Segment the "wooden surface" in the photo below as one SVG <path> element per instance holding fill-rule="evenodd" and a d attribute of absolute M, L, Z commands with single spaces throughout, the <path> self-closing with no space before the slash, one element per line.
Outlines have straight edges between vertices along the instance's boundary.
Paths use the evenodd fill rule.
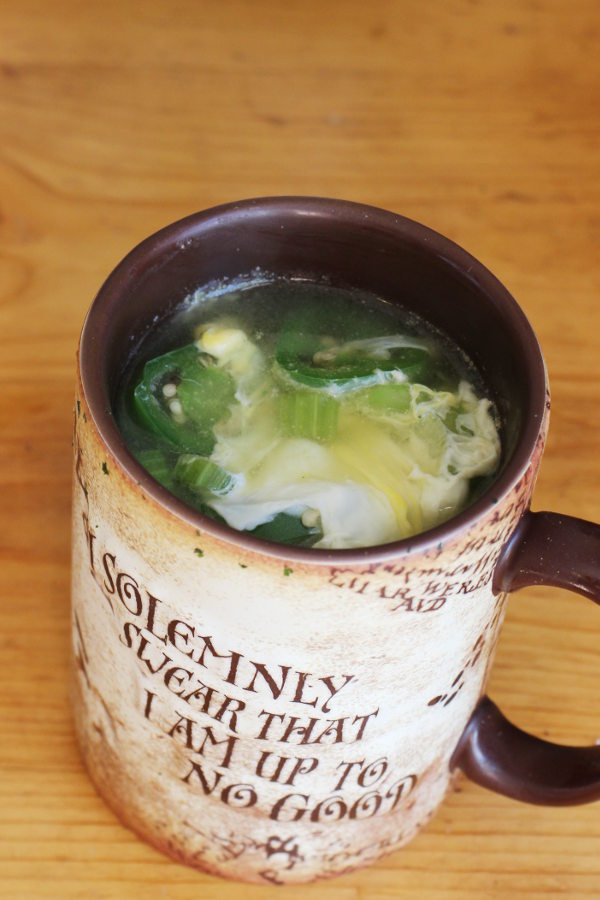
<path fill-rule="evenodd" d="M 84 313 L 103 278 L 127 250 L 153 230 L 192 211 L 229 200 L 265 194 L 302 193 L 343 197 L 380 205 L 422 221 L 458 241 L 488 265 L 513 292 L 534 324 L 547 359 L 553 393 L 551 433 L 533 506 L 600 519 L 600 252 L 600 11 L 596 0 L 506 0 L 498 3 L 461 0 L 325 0 L 172 2 L 0 0 L 0 515 L 1 519 L 0 890 L 1 898 L 201 898 L 205 900 L 389 900 L 393 898 L 599 897 L 600 893 L 600 804 L 563 810 L 528 807 L 503 799 L 464 781 L 413 845 L 368 869 L 321 885 L 277 890 L 226 883 L 174 864 L 134 838 L 101 803 L 84 772 L 74 742 L 68 704 L 69 628 L 70 431 L 75 348 Z M 600 735 L 598 680 L 600 614 L 589 602 L 566 593 L 539 589 L 512 598 L 491 684 L 491 694 L 515 721 L 555 740 L 592 744 Z"/>

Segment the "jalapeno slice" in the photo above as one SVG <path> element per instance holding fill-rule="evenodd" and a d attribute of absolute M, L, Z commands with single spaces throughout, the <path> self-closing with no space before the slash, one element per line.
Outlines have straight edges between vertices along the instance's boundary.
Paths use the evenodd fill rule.
<path fill-rule="evenodd" d="M 230 406 L 235 400 L 235 385 L 230 375 L 212 364 L 209 357 L 199 351 L 195 344 L 190 344 L 151 360 L 144 366 L 142 376 L 133 393 L 133 409 L 139 423 L 169 448 L 209 456 L 214 446 L 213 426 L 228 415 Z"/>
<path fill-rule="evenodd" d="M 300 314 L 292 316 L 286 321 L 277 342 L 275 357 L 281 371 L 294 381 L 315 389 L 339 388 L 343 390 L 364 388 L 370 385 L 401 378 L 415 383 L 426 383 L 431 355 L 422 340 L 393 333 L 393 324 L 384 317 L 374 317 L 369 310 L 350 311 L 347 317 L 333 321 L 328 309 L 310 307 Z"/>

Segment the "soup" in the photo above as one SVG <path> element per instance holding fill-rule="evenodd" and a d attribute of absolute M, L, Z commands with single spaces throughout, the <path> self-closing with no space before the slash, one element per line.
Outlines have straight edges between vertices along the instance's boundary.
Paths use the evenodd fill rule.
<path fill-rule="evenodd" d="M 471 503 L 496 474 L 500 457 L 500 440 L 494 407 L 474 366 L 449 339 L 410 312 L 364 292 L 316 283 L 258 276 L 195 291 L 167 322 L 150 331 L 124 374 L 116 402 L 116 421 L 132 453 L 156 480 L 194 508 L 237 529 L 267 540 L 322 549 L 367 547 L 406 538 L 441 524 Z"/>

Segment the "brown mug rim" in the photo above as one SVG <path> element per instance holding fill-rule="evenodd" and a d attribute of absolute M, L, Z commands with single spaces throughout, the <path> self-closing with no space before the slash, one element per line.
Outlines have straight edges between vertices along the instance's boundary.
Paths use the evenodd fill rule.
<path fill-rule="evenodd" d="M 521 479 L 529 466 L 543 424 L 546 402 L 546 369 L 538 340 L 524 312 L 506 288 L 482 263 L 453 241 L 430 228 L 404 216 L 376 207 L 345 200 L 292 195 L 256 198 L 219 205 L 177 220 L 142 240 L 116 266 L 99 289 L 83 324 L 79 347 L 79 364 L 82 389 L 91 417 L 103 442 L 128 477 L 162 508 L 195 528 L 240 548 L 292 562 L 330 566 L 370 565 L 438 550 L 490 513 Z M 112 413 L 105 374 L 105 348 L 113 312 L 139 273 L 147 271 L 156 259 L 173 252 L 192 236 L 198 237 L 211 223 L 256 218 L 266 211 L 284 214 L 315 215 L 330 219 L 333 225 L 341 220 L 355 222 L 358 227 L 393 232 L 406 243 L 411 243 L 440 258 L 481 289 L 481 294 L 491 299 L 520 344 L 519 350 L 527 373 L 526 386 L 529 412 L 512 455 L 496 479 L 477 500 L 443 524 L 410 537 L 389 543 L 362 548 L 328 550 L 297 547 L 263 540 L 221 524 L 188 506 L 155 481 L 130 453 L 118 429 Z"/>

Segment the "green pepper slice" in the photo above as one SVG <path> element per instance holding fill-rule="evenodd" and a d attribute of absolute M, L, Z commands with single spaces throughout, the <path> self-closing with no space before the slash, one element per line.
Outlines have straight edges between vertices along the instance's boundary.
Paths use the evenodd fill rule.
<path fill-rule="evenodd" d="M 334 315 L 325 307 L 310 304 L 305 310 L 288 318 L 278 338 L 275 354 L 277 363 L 281 370 L 293 380 L 315 389 L 338 387 L 349 389 L 362 388 L 380 381 L 383 374 L 401 370 L 410 382 L 426 383 L 430 361 L 430 353 L 416 338 L 413 346 L 394 346 L 395 324 L 383 316 L 374 316 L 372 311 L 359 306 Z M 382 343 L 383 350 L 378 350 L 377 342 Z"/>
<path fill-rule="evenodd" d="M 195 344 L 190 344 L 155 358 L 145 364 L 141 378 L 133 391 L 133 409 L 138 422 L 169 448 L 209 456 L 214 446 L 213 426 L 228 415 L 229 407 L 235 398 L 235 385 L 230 375 L 217 367 L 206 363 L 210 359 L 200 352 Z"/>

